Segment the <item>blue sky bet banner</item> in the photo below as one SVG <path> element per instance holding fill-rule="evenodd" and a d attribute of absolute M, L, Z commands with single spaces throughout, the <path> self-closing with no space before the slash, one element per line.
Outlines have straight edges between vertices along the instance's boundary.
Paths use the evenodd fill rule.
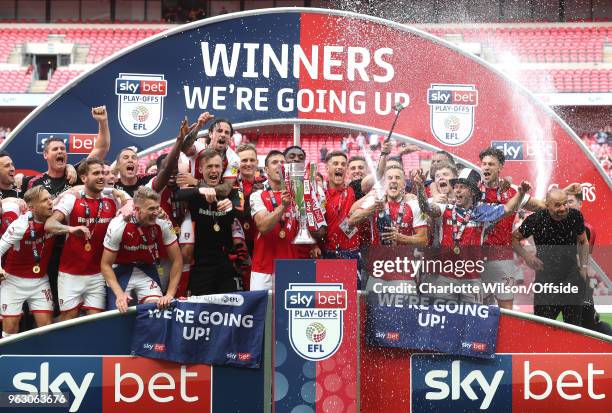
<path fill-rule="evenodd" d="M 237 293 L 192 297 L 183 301 L 176 301 L 172 308 L 167 310 L 158 310 L 154 303 L 138 306 L 132 345 L 133 354 L 183 363 L 195 363 L 254 368 L 259 368 L 261 363 L 268 291 L 254 291 Z"/>
<path fill-rule="evenodd" d="M 436 351 L 452 354 L 484 358 L 494 358 L 500 312 L 498 307 L 466 303 L 459 303 L 414 295 L 368 292 L 367 336 L 369 344 L 377 346 Z"/>

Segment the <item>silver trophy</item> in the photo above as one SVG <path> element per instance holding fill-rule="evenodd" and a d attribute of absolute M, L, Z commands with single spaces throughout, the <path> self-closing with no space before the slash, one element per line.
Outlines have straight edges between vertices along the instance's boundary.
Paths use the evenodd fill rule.
<path fill-rule="evenodd" d="M 304 175 L 306 164 L 304 163 L 291 163 L 284 165 L 286 174 L 288 174 L 290 182 L 290 188 L 294 205 L 294 213 L 297 219 L 299 225 L 297 234 L 292 243 L 298 245 L 311 245 L 317 243 L 310 234 L 308 227 L 308 220 L 304 197 L 304 188 L 305 182 Z M 312 187 L 312 184 L 309 179 L 306 184 L 310 186 L 311 191 L 317 189 Z"/>

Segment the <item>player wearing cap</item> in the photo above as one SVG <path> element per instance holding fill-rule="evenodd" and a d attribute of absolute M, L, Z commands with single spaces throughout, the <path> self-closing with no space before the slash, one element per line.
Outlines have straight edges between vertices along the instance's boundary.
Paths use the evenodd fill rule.
<path fill-rule="evenodd" d="M 440 245 L 443 249 L 441 257 L 454 262 L 471 260 L 475 262 L 480 260 L 480 251 L 474 251 L 482 245 L 484 224 L 488 222 L 494 222 L 515 212 L 531 187 L 529 183 L 525 181 L 521 182 L 516 195 L 504 204 L 487 204 L 480 201 L 482 194 L 479 187 L 481 183 L 480 173 L 468 168 L 464 168 L 456 179 L 450 181 L 455 197 L 455 202 L 451 204 L 445 203 L 427 202 L 423 186 L 424 178 L 418 171 L 414 171 L 412 176 L 418 190 L 419 204 L 422 210 L 433 218 L 442 217 L 442 224 L 440 230 Z M 468 287 L 461 293 L 446 292 L 431 294 L 437 297 L 470 302 L 482 302 L 480 277 L 481 269 L 473 264 L 472 270 L 452 271 L 443 271 L 439 274 L 427 274 L 422 282 L 431 286 L 446 288 L 456 285 Z"/>
<path fill-rule="evenodd" d="M 150 188 L 142 187 L 134 193 L 134 214 L 126 220 L 121 216 L 114 218 L 109 225 L 104 240 L 104 247 L 100 267 L 109 289 L 107 299 L 107 308 L 125 312 L 131 299 L 130 294 L 134 292 L 139 303 L 158 301 L 158 307 L 166 307 L 174 297 L 179 283 L 183 263 L 181 253 L 177 243 L 177 238 L 169 221 L 159 219 L 159 195 Z M 157 267 L 161 255 L 166 255 L 172 264 L 167 294 L 162 294 Z"/>
<path fill-rule="evenodd" d="M 54 238 L 44 230 L 44 222 L 52 214 L 52 201 L 49 192 L 41 186 L 37 186 L 26 191 L 24 198 L 30 210 L 12 222 L 0 240 L 0 256 L 6 254 L 0 269 L 0 279 L 2 286 L 0 293 L 0 308 L 3 319 L 2 328 L 4 337 L 18 332 L 23 304 L 27 302 L 38 326 L 48 325 L 52 322 L 53 304 L 51 289 L 47 274 L 47 267 L 53 244 Z"/>

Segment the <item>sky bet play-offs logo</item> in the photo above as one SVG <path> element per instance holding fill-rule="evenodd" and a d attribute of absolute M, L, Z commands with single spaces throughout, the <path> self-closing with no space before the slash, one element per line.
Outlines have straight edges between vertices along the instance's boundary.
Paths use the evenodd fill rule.
<path fill-rule="evenodd" d="M 475 109 L 478 104 L 478 92 L 474 85 L 438 84 L 432 84 L 428 92 L 427 100 L 430 107 L 430 124 L 431 130 L 435 138 L 442 143 L 449 146 L 456 146 L 464 144 L 472 135 L 474 127 L 474 113 Z"/>
<path fill-rule="evenodd" d="M 593 412 L 609 411 L 612 386 L 612 354 L 527 354 L 497 355 L 493 360 L 480 360 L 442 355 L 419 354 L 411 356 L 412 413 L 446 413 L 477 412 L 510 413 L 536 412 L 540 413 Z"/>
<path fill-rule="evenodd" d="M 212 378 L 211 367 L 207 365 L 189 365 L 136 357 L 90 356 L 35 356 L 0 356 L 0 393 L 63 393 L 68 397 L 68 401 L 63 407 L 49 406 L 15 406 L 15 411 L 21 413 L 50 411 L 57 412 L 115 413 L 166 412 L 199 411 L 204 412 L 211 411 L 212 397 Z M 7 407 L 7 398 L 3 396 L 3 404 L 0 411 L 13 410 Z"/>
<path fill-rule="evenodd" d="M 118 114 L 119 122 L 124 131 L 132 136 L 141 137 L 147 136 L 155 132 L 160 127 L 163 116 L 163 108 L 164 98 L 167 94 L 167 82 L 164 78 L 164 74 L 142 74 L 120 73 L 118 78 L 115 81 L 115 93 L 118 97 Z"/>
<path fill-rule="evenodd" d="M 97 136 L 97 134 L 66 133 L 65 133 L 37 133 L 36 138 L 36 153 L 42 154 L 44 151 L 44 146 L 46 141 L 51 138 L 61 138 L 65 145 L 67 153 L 72 154 L 88 154 L 93 150 Z"/>
<path fill-rule="evenodd" d="M 285 292 L 285 308 L 289 313 L 289 339 L 293 348 L 302 358 L 313 361 L 320 361 L 331 357 L 339 348 L 342 342 L 343 332 L 343 322 L 344 312 L 347 307 L 347 293 L 342 283 L 290 283 L 289 288 Z"/>

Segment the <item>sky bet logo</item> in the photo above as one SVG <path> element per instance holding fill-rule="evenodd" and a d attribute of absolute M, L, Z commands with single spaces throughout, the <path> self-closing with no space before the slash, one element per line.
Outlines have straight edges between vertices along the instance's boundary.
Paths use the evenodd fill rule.
<path fill-rule="evenodd" d="M 556 141 L 543 141 L 539 142 L 517 141 L 492 141 L 491 146 L 494 148 L 500 149 L 504 154 L 506 161 L 557 161 L 557 150 Z"/>
<path fill-rule="evenodd" d="M 455 105 L 467 105 L 476 106 L 478 103 L 478 92 L 475 90 L 453 90 L 435 89 L 433 88 L 428 90 L 428 104 L 432 105 L 436 104 Z"/>
<path fill-rule="evenodd" d="M 148 95 L 153 96 L 166 96 L 166 92 L 167 80 L 136 80 L 117 78 L 116 81 L 116 94 Z"/>
<path fill-rule="evenodd" d="M 44 153 L 44 145 L 47 140 L 51 138 L 58 138 L 62 139 L 66 147 L 67 154 L 88 154 L 93 150 L 97 136 L 97 134 L 64 133 L 37 133 L 36 140 L 36 152 L 40 154 Z"/>
<path fill-rule="evenodd" d="M 182 365 L 170 362 L 136 357 L 68 356 L 0 356 L 0 392 L 55 393 L 62 392 L 67 394 L 69 401 L 67 407 L 52 409 L 57 412 L 117 413 L 128 411 L 132 413 L 171 411 L 211 411 L 212 383 L 211 367 L 206 365 Z M 37 406 L 32 408 L 21 407 L 18 411 L 22 413 L 41 411 Z"/>
<path fill-rule="evenodd" d="M 581 411 L 606 411 L 610 401 L 612 358 L 609 354 L 544 354 L 498 355 L 493 360 L 479 360 L 440 355 L 413 355 L 411 359 L 412 391 L 412 413 L 431 412 L 486 412 L 503 413 L 520 412 L 557 413 Z"/>

